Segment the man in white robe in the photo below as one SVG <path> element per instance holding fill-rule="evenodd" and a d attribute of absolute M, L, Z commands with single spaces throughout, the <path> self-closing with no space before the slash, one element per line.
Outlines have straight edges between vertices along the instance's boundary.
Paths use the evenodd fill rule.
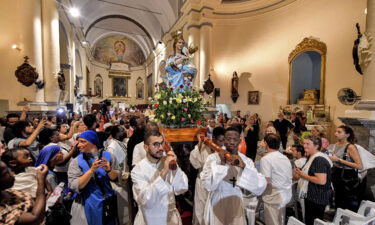
<path fill-rule="evenodd" d="M 161 133 L 156 130 L 151 130 L 145 134 L 144 141 L 144 147 L 147 153 L 145 158 L 136 164 L 131 173 L 133 185 L 133 190 L 134 198 L 138 205 L 139 209 L 134 222 L 134 225 L 183 225 L 175 203 L 175 196 L 183 193 L 188 190 L 188 182 L 186 174 L 179 168 L 172 170 L 168 167 L 171 161 L 176 160 L 176 155 L 172 152 L 168 152 L 167 156 L 163 156 L 164 151 L 163 147 L 164 139 Z"/>
<path fill-rule="evenodd" d="M 263 194 L 262 197 L 264 204 L 264 209 L 265 225 L 276 225 L 285 224 L 285 207 L 291 199 L 292 195 L 292 167 L 290 162 L 288 158 L 284 155 L 279 152 L 280 140 L 280 136 L 273 134 L 267 134 L 264 139 L 266 147 L 266 154 L 260 161 L 260 171 L 266 178 L 268 185 L 266 190 Z"/>
<path fill-rule="evenodd" d="M 194 168 L 199 170 L 196 180 L 195 187 L 194 202 L 193 225 L 203 225 L 204 217 L 204 212 L 206 201 L 208 196 L 208 192 L 203 186 L 202 181 L 200 177 L 200 174 L 203 168 L 204 164 L 206 160 L 209 155 L 216 152 L 209 147 L 203 144 L 203 143 L 199 135 L 198 137 L 199 143 L 195 147 L 190 153 L 189 159 L 191 163 Z M 224 137 L 225 129 L 221 127 L 217 127 L 213 129 L 212 136 L 212 141 L 220 147 L 224 147 Z"/>
<path fill-rule="evenodd" d="M 245 189 L 256 195 L 262 194 L 265 189 L 267 184 L 264 176 L 257 172 L 253 162 L 243 154 L 238 152 L 238 147 L 240 143 L 240 133 L 235 127 L 229 127 L 225 133 L 225 146 L 227 151 L 231 154 L 229 159 L 226 159 L 225 155 L 225 151 L 209 155 L 205 163 L 203 170 L 200 175 L 204 186 L 210 193 L 206 204 L 204 216 L 205 224 L 208 225 L 246 225 L 246 221 L 244 212 L 243 197 L 241 188 Z"/>

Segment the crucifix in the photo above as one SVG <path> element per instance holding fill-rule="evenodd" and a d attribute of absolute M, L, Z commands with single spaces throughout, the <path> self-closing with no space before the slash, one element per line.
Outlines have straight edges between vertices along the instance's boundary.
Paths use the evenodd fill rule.
<path fill-rule="evenodd" d="M 233 186 L 234 187 L 235 187 L 236 181 L 237 181 L 235 177 L 234 177 L 231 179 L 228 180 L 231 181 Z"/>

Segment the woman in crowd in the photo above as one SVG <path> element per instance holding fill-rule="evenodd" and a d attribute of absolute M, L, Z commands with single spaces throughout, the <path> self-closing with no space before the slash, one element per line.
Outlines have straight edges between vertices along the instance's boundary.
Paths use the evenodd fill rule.
<path fill-rule="evenodd" d="M 13 185 L 15 180 L 13 173 L 1 160 L 0 163 L 0 224 L 14 225 L 15 224 L 21 225 L 22 224 L 41 224 L 45 210 L 46 205 L 45 186 L 45 180 L 48 169 L 45 165 L 41 165 L 41 169 L 37 170 L 37 189 L 35 202 L 33 205 L 33 201 L 32 196 L 24 192 L 10 189 Z"/>
<path fill-rule="evenodd" d="M 260 128 L 261 123 L 261 119 L 257 113 L 254 113 L 253 116 L 255 120 L 255 122 Z"/>
<path fill-rule="evenodd" d="M 48 146 L 54 145 L 55 146 L 59 146 L 62 154 L 63 155 L 63 159 L 60 163 L 55 165 L 54 168 L 55 175 L 56 175 L 58 179 L 58 183 L 63 182 L 67 184 L 68 180 L 67 173 L 70 161 L 70 160 L 73 156 L 74 152 L 74 146 L 70 146 L 60 141 L 61 139 L 60 133 L 55 129 L 48 128 L 44 128 L 46 129 L 42 130 L 39 136 L 39 141 L 41 145 L 43 148 L 42 150 Z"/>
<path fill-rule="evenodd" d="M 60 142 L 66 144 L 64 145 L 68 145 L 65 147 L 71 146 L 71 142 L 68 140 L 72 138 L 74 133 L 73 134 L 73 129 L 69 129 L 69 125 L 65 122 L 60 123 L 62 124 L 57 125 L 57 129 L 60 135 Z M 72 121 L 72 126 L 74 126 L 75 122 L 76 121 Z"/>
<path fill-rule="evenodd" d="M 72 130 L 73 136 L 70 140 L 71 144 L 72 143 L 78 139 L 78 135 L 87 130 L 87 126 L 85 125 L 83 121 L 78 121 L 77 123 L 76 121 L 72 127 Z"/>
<path fill-rule="evenodd" d="M 78 194 L 73 203 L 71 210 L 72 217 L 71 224 L 104 225 L 114 225 L 117 217 L 116 199 L 110 181 L 115 181 L 118 177 L 119 172 L 116 159 L 111 153 L 103 151 L 99 151 L 100 145 L 98 136 L 94 131 L 90 130 L 81 133 L 78 139 L 78 147 L 82 153 L 71 161 L 68 172 L 69 183 L 69 187 Z"/>
<path fill-rule="evenodd" d="M 305 155 L 310 158 L 302 168 L 294 168 L 294 178 L 299 179 L 297 188 L 300 199 L 304 199 L 305 213 L 305 221 L 306 225 L 313 225 L 316 218 L 323 219 L 325 208 L 329 203 L 331 192 L 331 171 L 332 163 L 326 154 L 320 152 L 322 144 L 320 138 L 311 135 L 305 137 L 304 140 Z"/>
<path fill-rule="evenodd" d="M 258 154 L 262 155 L 261 156 L 265 154 L 266 152 L 266 144 L 264 140 L 264 139 L 260 141 L 259 140 L 258 147 Z M 268 134 L 273 134 L 278 135 L 277 131 L 276 131 L 275 127 L 271 126 L 267 126 L 265 130 L 264 135 L 265 136 Z M 280 144 L 279 151 L 281 152 L 283 151 L 282 144 Z"/>
<path fill-rule="evenodd" d="M 257 151 L 257 146 L 259 139 L 259 126 L 256 124 L 255 119 L 252 115 L 248 120 L 246 129 L 245 130 L 244 134 L 247 148 L 246 155 L 254 161 L 255 161 L 255 159 Z"/>
<path fill-rule="evenodd" d="M 310 131 L 313 136 L 320 137 L 322 141 L 322 150 L 320 151 L 325 152 L 326 152 L 328 145 L 329 147 L 329 141 L 324 137 L 326 136 L 325 133 L 325 129 L 321 126 L 315 126 L 310 130 L 312 131 Z"/>
<path fill-rule="evenodd" d="M 337 141 L 336 143 L 328 147 L 330 154 L 332 154 L 331 159 L 334 163 L 332 174 L 332 179 L 333 185 L 335 192 L 335 206 L 338 208 L 349 209 L 356 212 L 359 206 L 360 182 L 358 176 L 358 170 L 363 168 L 360 156 L 356 147 L 354 144 L 355 138 L 353 131 L 350 127 L 344 125 L 337 127 L 335 134 Z"/>
<path fill-rule="evenodd" d="M 111 182 L 112 186 L 115 191 L 117 196 L 118 212 L 119 220 L 120 224 L 128 224 L 129 222 L 128 195 L 126 182 L 129 174 L 129 169 L 126 163 L 127 150 L 126 145 L 122 142 L 126 136 L 125 131 L 123 127 L 118 125 L 108 127 L 105 131 L 109 136 L 106 142 L 106 151 L 110 152 L 116 159 L 119 165 L 119 169 L 120 173 L 121 173 L 117 182 Z"/>
<path fill-rule="evenodd" d="M 57 182 L 59 182 L 56 175 L 54 171 L 53 171 L 55 166 L 62 163 L 64 161 L 64 157 L 59 146 L 55 145 L 51 145 L 44 147 L 40 152 L 39 156 L 36 162 L 35 167 L 37 167 L 43 164 L 48 166 L 48 174 L 46 178 L 47 182 L 51 185 L 52 190 L 54 190 L 57 185 L 60 184 Z"/>

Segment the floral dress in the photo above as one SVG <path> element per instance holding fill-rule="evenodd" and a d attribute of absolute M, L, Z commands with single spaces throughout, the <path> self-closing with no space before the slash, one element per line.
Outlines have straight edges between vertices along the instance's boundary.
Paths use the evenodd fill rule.
<path fill-rule="evenodd" d="M 11 196 L 8 200 L 1 205 L 5 207 L 0 213 L 0 224 L 12 225 L 17 223 L 17 222 L 19 218 L 23 213 L 27 212 L 32 209 L 33 204 L 33 200 L 31 195 L 25 192 L 20 191 L 16 190 L 9 189 L 5 191 Z"/>

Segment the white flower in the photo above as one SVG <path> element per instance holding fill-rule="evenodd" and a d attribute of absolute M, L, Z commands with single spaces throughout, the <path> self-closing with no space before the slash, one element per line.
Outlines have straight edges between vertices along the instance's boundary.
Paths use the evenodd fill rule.
<path fill-rule="evenodd" d="M 167 101 L 164 100 L 163 103 L 165 105 L 167 105 Z"/>
<path fill-rule="evenodd" d="M 185 103 L 188 101 L 185 99 L 182 100 L 184 104 Z"/>
<path fill-rule="evenodd" d="M 191 118 L 191 116 L 192 115 L 188 114 L 188 118 Z"/>
<path fill-rule="evenodd" d="M 166 114 L 169 116 L 173 115 L 169 112 Z"/>
<path fill-rule="evenodd" d="M 155 97 L 155 99 L 160 99 L 161 95 L 160 94 L 156 94 Z"/>

